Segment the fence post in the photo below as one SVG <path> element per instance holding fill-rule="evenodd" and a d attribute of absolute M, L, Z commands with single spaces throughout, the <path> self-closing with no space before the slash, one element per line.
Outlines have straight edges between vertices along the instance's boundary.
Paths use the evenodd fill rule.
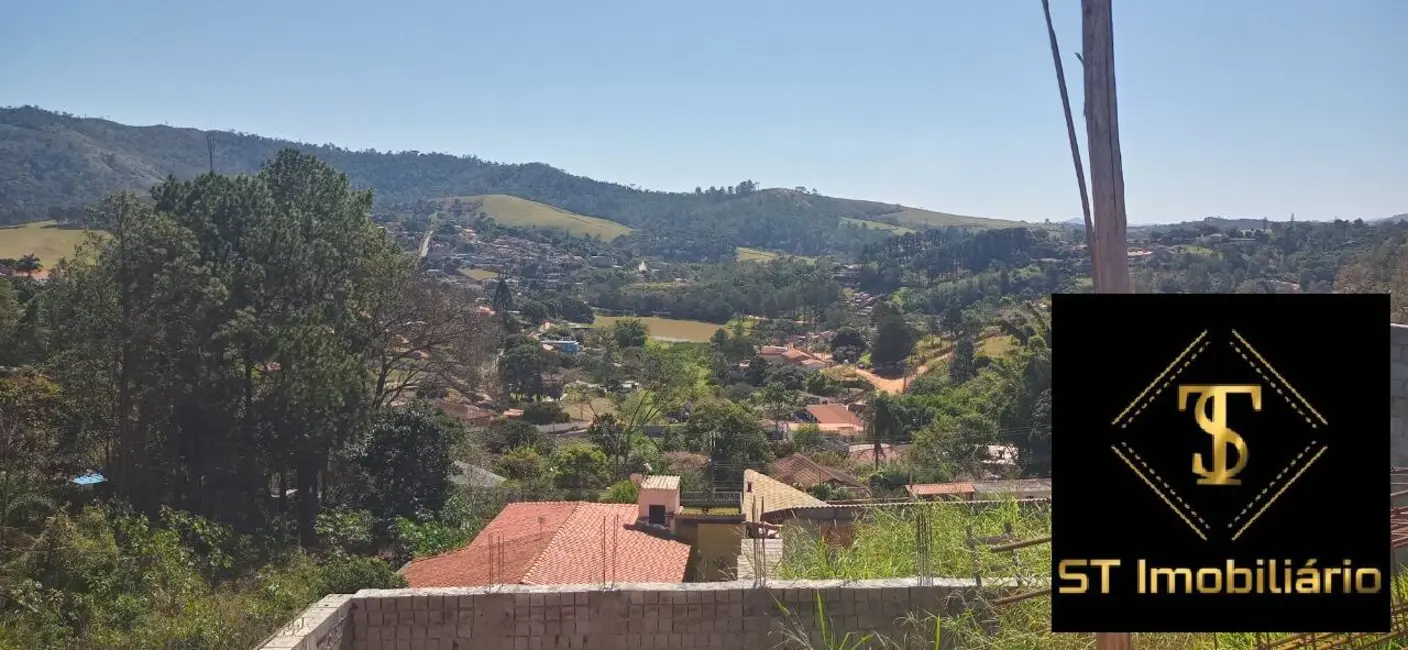
<path fill-rule="evenodd" d="M 1102 633 L 1096 635 L 1096 650 L 1132 650 L 1132 642 L 1130 633 Z"/>

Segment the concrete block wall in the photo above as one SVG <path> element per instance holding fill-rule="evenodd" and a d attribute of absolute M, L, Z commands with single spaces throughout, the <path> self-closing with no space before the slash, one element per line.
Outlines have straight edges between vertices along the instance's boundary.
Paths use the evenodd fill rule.
<path fill-rule="evenodd" d="M 968 580 L 935 578 L 927 586 L 914 579 L 851 581 L 778 581 L 759 587 L 750 582 L 563 586 L 531 586 L 509 585 L 475 588 L 364 590 L 353 596 L 329 596 L 300 616 L 299 635 L 290 624 L 259 650 L 620 650 L 733 649 L 774 647 L 784 639 L 784 629 L 804 631 L 817 644 L 821 627 L 817 615 L 817 597 L 821 599 L 828 629 L 857 637 L 873 631 L 896 639 L 905 628 L 901 621 L 909 615 L 955 614 L 974 596 L 974 585 Z"/>
<path fill-rule="evenodd" d="M 539 650 L 562 649 L 622 650 L 635 649 L 730 649 L 772 647 L 780 641 L 785 607 L 796 617 L 791 627 L 819 635 L 815 601 L 820 594 L 828 624 L 841 632 L 895 634 L 903 617 L 912 614 L 958 611 L 958 605 L 972 595 L 971 581 L 935 579 L 933 585 L 921 586 L 913 579 L 866 581 L 795 581 L 772 583 L 760 589 L 747 582 L 600 586 L 508 586 L 449 589 L 363 590 L 351 601 L 352 650 Z"/>
<path fill-rule="evenodd" d="M 1391 405 L 1390 434 L 1391 442 L 1391 464 L 1397 467 L 1408 466 L 1408 325 L 1390 324 L 1391 394 L 1392 398 Z"/>
<path fill-rule="evenodd" d="M 259 650 L 341 650 L 351 647 L 351 629 L 348 617 L 353 608 L 351 604 L 355 596 L 342 594 L 326 596 L 306 609 L 297 617 L 281 628 L 259 646 Z"/>

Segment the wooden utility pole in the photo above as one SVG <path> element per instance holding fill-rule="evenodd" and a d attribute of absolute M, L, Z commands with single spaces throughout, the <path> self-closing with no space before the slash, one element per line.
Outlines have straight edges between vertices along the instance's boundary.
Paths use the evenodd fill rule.
<path fill-rule="evenodd" d="M 1124 187 L 1119 139 L 1113 40 L 1112 0 L 1082 0 L 1082 15 L 1085 112 L 1090 160 L 1091 188 L 1094 200 L 1094 246 L 1091 250 L 1095 290 L 1099 293 L 1131 293 L 1131 280 L 1128 265 Z M 1096 634 L 1096 650 L 1132 650 L 1132 635 L 1128 633 Z"/>
<path fill-rule="evenodd" d="M 1087 250 L 1092 257 L 1092 278 L 1096 277 L 1094 257 L 1094 231 L 1085 174 L 1077 134 L 1075 129 L 1058 41 L 1050 10 L 1050 0 L 1041 0 L 1048 33 L 1058 85 L 1079 192 L 1084 226 L 1084 236 Z"/>
<path fill-rule="evenodd" d="M 1082 58 L 1084 71 L 1085 112 L 1093 205 L 1095 236 L 1092 251 L 1094 289 L 1099 293 L 1131 293 L 1131 285 L 1127 253 L 1125 196 L 1118 128 L 1111 0 L 1082 0 L 1083 36 Z"/>

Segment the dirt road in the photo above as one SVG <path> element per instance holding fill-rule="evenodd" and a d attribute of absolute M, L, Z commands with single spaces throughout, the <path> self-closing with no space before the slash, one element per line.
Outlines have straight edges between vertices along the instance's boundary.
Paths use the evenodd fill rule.
<path fill-rule="evenodd" d="M 890 393 L 902 393 L 905 387 L 906 377 L 894 378 L 885 378 L 863 369 L 853 368 L 856 374 L 870 383 L 878 390 Z M 952 353 L 948 352 L 920 366 L 907 375 L 908 379 L 912 379 L 927 372 L 934 363 L 948 359 Z"/>

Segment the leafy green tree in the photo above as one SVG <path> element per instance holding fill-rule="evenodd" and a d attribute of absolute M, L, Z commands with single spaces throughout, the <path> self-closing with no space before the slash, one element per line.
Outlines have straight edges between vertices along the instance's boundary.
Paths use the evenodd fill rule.
<path fill-rule="evenodd" d="M 558 402 L 544 401 L 537 401 L 524 404 L 522 420 L 535 425 L 542 425 L 567 422 L 572 418 Z"/>
<path fill-rule="evenodd" d="M 531 399 L 546 393 L 542 376 L 551 366 L 550 358 L 538 345 L 530 343 L 516 346 L 505 351 L 498 361 L 499 376 L 505 388 L 513 396 L 519 399 Z"/>
<path fill-rule="evenodd" d="M 550 470 L 547 460 L 534 447 L 524 446 L 511 449 L 501 456 L 496 462 L 496 471 L 507 479 L 515 480 L 521 482 L 528 482 L 550 476 Z"/>
<path fill-rule="evenodd" d="M 533 425 L 520 419 L 514 419 L 496 418 L 488 427 L 484 437 L 485 445 L 489 451 L 496 453 L 503 453 L 513 449 L 528 447 L 546 451 L 548 446 L 548 438 Z"/>
<path fill-rule="evenodd" d="M 892 310 L 879 317 L 876 321 L 876 333 L 871 352 L 871 362 L 877 366 L 891 366 L 903 362 L 913 351 L 915 340 L 914 333 L 902 314 Z"/>
<path fill-rule="evenodd" d="M 557 487 L 577 493 L 589 490 L 600 489 L 606 485 L 609 479 L 606 456 L 601 450 L 586 444 L 578 443 L 564 446 L 554 453 L 551 460 Z"/>
<path fill-rule="evenodd" d="M 512 310 L 514 303 L 510 288 L 508 286 L 507 277 L 501 277 L 497 283 L 492 299 L 491 304 L 493 309 L 498 312 L 506 312 Z"/>
<path fill-rule="evenodd" d="M 769 461 L 771 456 L 766 432 L 754 414 L 740 405 L 725 401 L 713 401 L 701 405 L 694 409 L 684 426 L 684 437 L 693 443 L 697 450 L 708 455 L 713 465 L 734 468 L 746 466 L 759 466 Z"/>
<path fill-rule="evenodd" d="M 633 318 L 625 318 L 614 323 L 612 329 L 612 336 L 616 346 L 621 349 L 645 347 L 649 334 L 648 328 L 641 320 Z"/>
<path fill-rule="evenodd" d="M 520 314 L 530 327 L 536 327 L 548 319 L 550 314 L 546 306 L 540 302 L 534 301 L 526 301 L 519 307 Z"/>
<path fill-rule="evenodd" d="M 40 262 L 40 258 L 31 253 L 21 257 L 15 265 L 15 270 L 25 274 L 36 273 L 42 270 L 44 265 Z"/>
<path fill-rule="evenodd" d="M 869 435 L 872 441 L 875 464 L 878 470 L 883 450 L 882 444 L 894 444 L 900 442 L 906 432 L 906 414 L 900 401 L 887 392 L 879 392 L 874 395 L 866 412 Z"/>
<path fill-rule="evenodd" d="M 15 341 L 20 322 L 24 315 L 24 310 L 17 297 L 13 285 L 8 278 L 0 277 L 0 365 L 10 361 L 10 357 L 15 356 Z"/>
<path fill-rule="evenodd" d="M 798 408 L 801 403 L 801 396 L 798 390 L 792 389 L 781 383 L 768 383 L 756 394 L 769 419 L 781 420 Z"/>
<path fill-rule="evenodd" d="M 833 350 L 844 348 L 855 348 L 863 353 L 867 345 L 864 336 L 860 330 L 854 327 L 848 327 L 839 328 L 834 336 L 831 343 Z"/>
<path fill-rule="evenodd" d="M 589 305 L 581 299 L 574 296 L 563 296 L 558 300 L 556 316 L 573 323 L 590 324 L 595 321 L 595 314 Z"/>
<path fill-rule="evenodd" d="M 624 479 L 611 485 L 600 500 L 605 503 L 633 504 L 638 502 L 638 487 L 634 482 L 628 479 Z"/>
<path fill-rule="evenodd" d="M 975 363 L 975 351 L 973 341 L 971 337 L 964 335 L 957 340 L 948 367 L 949 380 L 955 384 L 962 384 L 977 375 L 977 369 Z"/>
<path fill-rule="evenodd" d="M 807 423 L 791 428 L 791 441 L 795 450 L 804 453 L 814 451 L 821 448 L 822 440 L 822 433 L 819 427 L 813 423 Z"/>
<path fill-rule="evenodd" d="M 619 468 L 623 467 L 632 450 L 632 431 L 613 414 L 607 413 L 596 417 L 588 429 L 587 438 L 605 454 L 613 468 L 619 473 Z"/>
<path fill-rule="evenodd" d="M 358 463 L 371 480 L 366 496 L 367 507 L 377 517 L 384 520 L 440 512 L 451 492 L 452 452 L 464 439 L 464 429 L 454 420 L 423 403 L 415 403 L 410 408 L 382 410 L 372 424 L 370 438 L 358 459 Z"/>

